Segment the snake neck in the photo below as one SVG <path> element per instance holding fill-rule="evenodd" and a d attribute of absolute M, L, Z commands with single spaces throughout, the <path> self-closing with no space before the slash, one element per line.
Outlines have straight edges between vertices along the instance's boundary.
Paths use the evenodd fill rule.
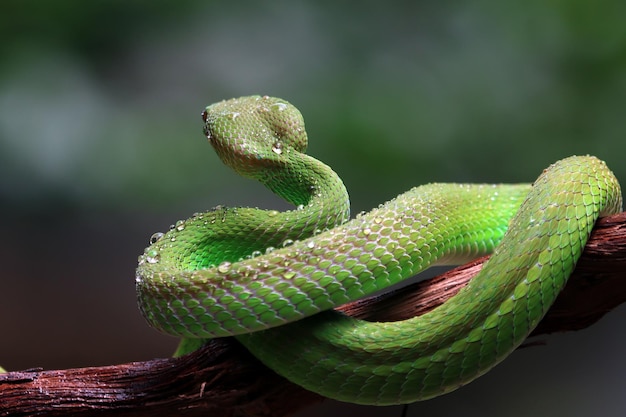
<path fill-rule="evenodd" d="M 348 193 L 340 177 L 327 165 L 303 153 L 287 150 L 289 154 L 289 162 L 276 169 L 265 172 L 257 179 L 275 194 L 296 206 L 296 210 L 283 212 L 278 215 L 276 219 L 283 222 L 285 227 L 290 229 L 294 226 L 305 228 L 293 235 L 299 239 L 308 237 L 319 231 L 325 230 L 347 222 L 350 210 Z"/>
<path fill-rule="evenodd" d="M 309 156 L 293 151 L 290 156 L 290 164 L 257 178 L 272 191 L 294 205 L 296 209 L 282 212 L 255 208 L 231 208 L 219 206 L 206 212 L 196 214 L 191 218 L 178 221 L 166 234 L 158 233 L 151 238 L 151 244 L 140 258 L 140 263 L 145 271 L 179 270 L 190 271 L 215 267 L 225 263 L 233 263 L 269 252 L 343 223 L 349 219 L 349 197 L 343 182 L 331 168 Z"/>

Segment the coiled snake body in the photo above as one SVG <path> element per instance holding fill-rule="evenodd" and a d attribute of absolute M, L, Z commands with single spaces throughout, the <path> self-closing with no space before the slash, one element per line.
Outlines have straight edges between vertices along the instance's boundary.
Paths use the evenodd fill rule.
<path fill-rule="evenodd" d="M 284 212 L 246 208 L 217 208 L 176 223 L 168 233 L 154 235 L 137 268 L 136 285 L 140 307 L 148 322 L 161 331 L 187 339 L 178 353 L 184 353 L 198 344 L 188 341 L 233 335 L 270 368 L 303 387 L 334 399 L 365 404 L 401 404 L 429 398 L 454 390 L 488 371 L 515 349 L 537 325 L 567 281 L 597 218 L 622 210 L 619 184 L 605 164 L 594 157 L 571 157 L 558 162 L 544 171 L 531 188 L 529 184 L 505 185 L 433 184 L 417 187 L 349 222 L 349 199 L 341 179 L 327 166 L 303 153 L 308 143 L 301 114 L 291 105 L 282 99 L 254 96 L 224 101 L 207 107 L 203 115 L 206 135 L 222 160 L 244 176 L 255 178 L 298 208 Z M 495 251 L 480 273 L 452 299 L 425 315 L 399 322 L 375 323 L 352 319 L 331 308 L 394 284 L 434 264 L 457 263 Z"/>

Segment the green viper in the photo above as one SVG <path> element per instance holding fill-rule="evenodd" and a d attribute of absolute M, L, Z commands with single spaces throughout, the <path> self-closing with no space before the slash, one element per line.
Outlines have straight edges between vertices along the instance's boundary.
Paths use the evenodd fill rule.
<path fill-rule="evenodd" d="M 182 354 L 201 344 L 190 340 L 234 336 L 265 364 L 293 382 L 330 398 L 362 404 L 397 404 L 426 399 L 452 391 L 487 372 L 519 346 L 545 314 L 568 279 L 597 218 L 621 211 L 620 186 L 604 163 L 593 157 L 569 157 L 546 169 L 533 185 L 428 184 L 411 190 L 369 212 L 349 221 L 349 199 L 342 181 L 328 166 L 305 154 L 307 138 L 301 113 L 286 101 L 276 98 L 253 96 L 220 102 L 207 107 L 203 114 L 205 134 L 223 162 L 245 176 L 256 179 L 297 208 L 284 212 L 246 208 L 216 208 L 176 223 L 166 234 L 154 234 L 150 245 L 139 259 L 136 283 L 140 307 L 148 322 L 159 330 L 185 339 L 177 353 Z M 353 319 L 331 309 L 339 305 L 387 287 L 436 264 L 456 264 L 491 251 L 495 252 L 479 274 L 453 298 L 427 314 L 400 322 L 376 323 Z"/>

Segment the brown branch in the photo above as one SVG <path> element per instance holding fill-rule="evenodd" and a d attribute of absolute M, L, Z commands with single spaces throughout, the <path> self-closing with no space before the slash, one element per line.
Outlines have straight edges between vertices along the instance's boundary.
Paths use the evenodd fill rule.
<path fill-rule="evenodd" d="M 323 398 L 290 383 L 263 366 L 232 339 L 219 339 L 211 342 L 201 350 L 181 358 L 162 359 L 111 366 L 49 371 L 31 370 L 0 374 L 0 416 L 92 416 L 172 416 L 218 415 L 223 416 L 286 416 Z M 534 335 L 581 329 L 589 326 L 626 299 L 626 212 L 600 221 L 596 227 L 573 276 L 553 307 L 535 331 Z M 342 311 L 358 317 L 377 320 L 397 320 L 421 314 L 435 307 L 456 293 L 481 268 L 484 258 L 427 281 L 419 283 L 384 296 L 371 298 L 344 306 Z"/>

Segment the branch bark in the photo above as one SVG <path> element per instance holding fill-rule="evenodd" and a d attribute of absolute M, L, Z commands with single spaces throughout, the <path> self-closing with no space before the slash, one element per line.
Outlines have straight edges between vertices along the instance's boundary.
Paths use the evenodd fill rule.
<path fill-rule="evenodd" d="M 0 375 L 0 416 L 169 416 L 174 415 L 187 417 L 204 415 L 235 416 L 287 416 L 324 398 L 290 383 L 266 368 L 232 339 L 218 339 L 210 342 L 203 349 L 181 358 L 158 359 L 112 366 L 46 371 L 38 369 L 13 372 Z M 583 329 L 626 300 L 626 212 L 599 221 L 569 283 L 532 335 Z M 425 313 L 439 305 L 452 296 L 479 271 L 486 258 L 482 258 L 427 281 L 421 282 L 380 297 L 373 297 L 343 306 L 341 310 L 351 315 L 370 320 L 399 320 Z"/>

